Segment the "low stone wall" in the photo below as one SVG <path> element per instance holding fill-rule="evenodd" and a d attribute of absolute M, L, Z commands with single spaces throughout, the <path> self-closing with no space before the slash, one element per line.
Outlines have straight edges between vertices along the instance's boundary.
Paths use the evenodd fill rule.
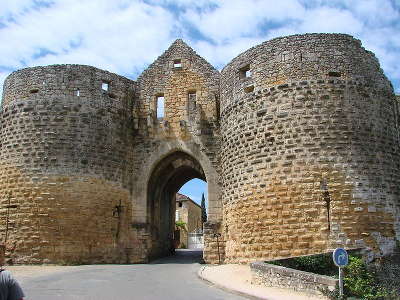
<path fill-rule="evenodd" d="M 250 264 L 252 278 L 251 283 L 271 287 L 288 288 L 297 291 L 303 291 L 315 294 L 321 294 L 320 290 L 326 288 L 333 290 L 338 283 L 338 280 L 331 277 L 297 270 L 280 266 L 269 264 L 262 262 L 255 262 Z"/>

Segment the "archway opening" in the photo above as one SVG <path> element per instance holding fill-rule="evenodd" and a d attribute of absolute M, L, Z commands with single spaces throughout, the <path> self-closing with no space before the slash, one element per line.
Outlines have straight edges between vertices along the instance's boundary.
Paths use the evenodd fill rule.
<path fill-rule="evenodd" d="M 180 249 L 190 249 L 199 251 L 203 251 L 204 246 L 203 233 L 203 223 L 207 221 L 207 183 L 200 179 L 196 178 L 188 181 L 182 186 L 176 195 L 175 233 L 174 231 L 175 248 Z"/>
<path fill-rule="evenodd" d="M 150 224 L 150 241 L 149 258 L 152 259 L 158 257 L 166 256 L 174 253 L 176 245 L 174 235 L 176 227 L 176 195 L 183 185 L 189 181 L 195 178 L 202 180 L 206 182 L 206 177 L 202 167 L 197 160 L 185 152 L 177 151 L 162 159 L 153 170 L 148 183 L 147 198 L 148 203 L 147 208 L 148 224 Z"/>

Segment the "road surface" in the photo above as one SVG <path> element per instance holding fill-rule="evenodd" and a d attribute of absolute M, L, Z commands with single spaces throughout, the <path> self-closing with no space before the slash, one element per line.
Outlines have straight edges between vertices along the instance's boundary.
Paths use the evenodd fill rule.
<path fill-rule="evenodd" d="M 241 300 L 247 298 L 226 292 L 206 283 L 197 277 L 197 272 L 200 268 L 201 252 L 195 251 L 177 251 L 176 255 L 154 261 L 149 264 L 125 265 L 87 265 L 75 267 L 66 271 L 52 274 L 37 275 L 23 279 L 21 283 L 26 294 L 28 300 L 78 299 L 83 300 L 157 300 L 161 299 L 170 300 Z"/>

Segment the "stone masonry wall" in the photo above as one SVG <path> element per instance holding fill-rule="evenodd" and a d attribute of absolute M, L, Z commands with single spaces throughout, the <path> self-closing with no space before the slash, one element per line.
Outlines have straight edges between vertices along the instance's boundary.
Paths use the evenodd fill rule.
<path fill-rule="evenodd" d="M 321 290 L 328 290 L 333 291 L 339 285 L 339 280 L 332 277 L 297 270 L 281 266 L 279 266 L 262 262 L 254 262 L 250 264 L 251 274 L 251 283 L 268 287 L 285 288 L 291 289 L 296 291 L 305 292 L 308 294 L 312 294 L 322 296 Z"/>
<path fill-rule="evenodd" d="M 226 243 L 226 262 L 241 262 L 319 253 L 336 246 L 357 247 L 370 247 L 378 256 L 393 251 L 395 235 L 399 235 L 398 211 L 399 207 L 399 145 L 394 106 L 395 99 L 390 82 L 385 78 L 374 55 L 363 49 L 358 41 L 346 35 L 330 34 L 309 34 L 275 39 L 257 46 L 240 55 L 223 69 L 221 83 L 222 178 L 224 218 L 223 227 Z M 250 69 L 251 77 L 243 77 L 243 69 Z"/>
<path fill-rule="evenodd" d="M 151 162 L 152 154 L 162 158 L 176 151 L 182 151 L 192 156 L 202 165 L 203 171 L 208 176 L 207 180 L 216 186 L 215 179 L 219 166 L 218 160 L 219 140 L 218 107 L 219 85 L 219 72 L 197 54 L 181 40 L 176 40 L 167 51 L 163 54 L 141 74 L 137 81 L 136 105 L 134 111 L 135 123 L 137 135 L 135 140 L 134 151 L 136 158 L 134 162 L 134 173 L 143 176 L 145 170 L 151 170 L 156 168 L 160 161 Z M 209 203 L 211 218 L 217 218 L 221 215 L 220 196 L 211 190 L 209 199 L 213 199 Z M 163 119 L 157 119 L 156 113 L 157 107 L 156 102 L 157 96 L 164 96 L 164 115 Z M 156 249 L 158 241 L 156 231 L 153 231 L 149 248 Z M 147 204 L 140 206 L 150 205 L 152 201 L 161 201 L 161 199 L 146 199 Z M 147 211 L 143 211 L 138 219 L 151 213 Z M 140 201 L 143 196 L 139 195 L 135 197 Z M 190 98 L 189 94 L 195 94 L 194 98 Z M 186 181 L 193 179 L 187 176 Z M 207 169 L 205 164 L 211 167 Z M 155 207 L 160 206 L 156 202 Z M 179 66 L 174 66 L 175 62 Z M 152 222 L 147 218 L 147 222 Z"/>
<path fill-rule="evenodd" d="M 368 249 L 371 259 L 393 252 L 396 237 L 400 241 L 399 106 L 391 84 L 384 75 L 375 56 L 363 48 L 358 40 L 343 34 L 304 34 L 274 39 L 252 48 L 232 60 L 220 73 L 181 40 L 177 41 L 134 81 L 90 66 L 64 65 L 28 68 L 12 73 L 5 81 L 0 119 L 0 229 L 4 236 L 8 225 L 8 246 L 7 259 L 15 263 L 57 263 L 142 262 L 172 251 L 175 203 L 173 197 L 183 184 L 194 177 L 206 180 L 208 185 L 208 221 L 204 225 L 204 258 L 207 263 L 256 261 L 319 253 L 338 246 Z M 163 95 L 165 100 L 164 118 L 156 119 L 157 97 Z"/>
<path fill-rule="evenodd" d="M 131 238 L 128 233 L 132 212 L 129 189 L 132 157 L 130 138 L 132 134 L 129 107 L 132 106 L 134 82 L 122 77 L 92 67 L 73 65 L 28 68 L 14 73 L 8 77 L 5 83 L 1 115 L 0 196 L 2 206 L 0 231 L 5 234 L 7 208 L 8 202 L 18 207 L 9 209 L 8 258 L 16 263 L 105 262 L 123 262 L 134 260 L 134 251 L 130 249 Z M 102 81 L 109 84 L 108 91 L 102 91 Z M 114 208 L 121 204 L 122 210 L 119 217 Z"/>

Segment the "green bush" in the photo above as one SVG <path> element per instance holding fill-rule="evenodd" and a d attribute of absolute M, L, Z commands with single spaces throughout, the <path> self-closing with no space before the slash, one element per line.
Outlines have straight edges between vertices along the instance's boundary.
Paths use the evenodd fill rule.
<path fill-rule="evenodd" d="M 367 266 L 364 261 L 360 258 L 355 256 L 349 256 L 349 265 L 344 268 L 344 291 L 345 295 L 350 296 L 357 297 L 363 299 L 369 300 L 390 299 L 400 299 L 400 297 L 394 298 L 396 295 L 381 285 L 375 272 L 367 268 Z"/>
<path fill-rule="evenodd" d="M 382 300 L 400 300 L 400 297 L 394 289 L 385 287 L 379 278 L 378 274 L 362 260 L 362 258 L 356 255 L 349 255 L 349 265 L 344 268 L 344 299 Z M 267 263 L 278 265 L 303 271 L 310 272 L 317 274 L 338 277 L 338 267 L 335 266 L 332 259 L 332 254 L 328 253 L 329 254 L 323 254 L 285 259 L 274 261 L 268 261 Z M 321 292 L 330 299 L 340 299 L 338 288 L 333 291 L 325 290 Z"/>
<path fill-rule="evenodd" d="M 186 230 L 186 223 L 182 221 L 176 221 L 175 224 L 178 229 Z"/>
<path fill-rule="evenodd" d="M 317 274 L 330 276 L 334 276 L 338 274 L 338 269 L 334 264 L 332 260 L 332 255 L 329 253 L 325 254 L 321 254 L 309 256 L 297 257 L 293 258 L 274 261 L 268 261 L 267 263 L 273 264 L 295 269 L 302 271 L 309 272 Z"/>
<path fill-rule="evenodd" d="M 380 282 L 376 273 L 367 267 L 362 258 L 351 255 L 349 257 L 349 264 L 344 269 L 344 299 L 352 299 L 375 300 L 398 300 L 400 297 L 394 290 L 390 290 L 384 287 Z M 331 299 L 340 299 L 338 289 L 334 290 L 336 291 L 330 292 L 326 290 L 322 292 Z"/>
<path fill-rule="evenodd" d="M 317 274 L 331 276 L 337 275 L 338 273 L 337 267 L 334 265 L 331 254 L 323 254 L 319 255 L 299 257 L 295 260 L 298 266 L 297 269 L 300 270 L 310 272 Z"/>

